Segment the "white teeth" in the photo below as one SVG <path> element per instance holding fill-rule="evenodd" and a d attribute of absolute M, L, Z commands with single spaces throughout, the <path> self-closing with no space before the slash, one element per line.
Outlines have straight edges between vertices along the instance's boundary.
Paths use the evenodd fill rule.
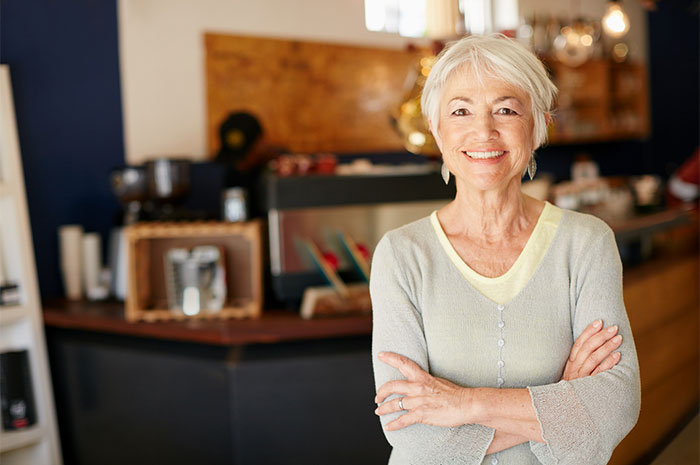
<path fill-rule="evenodd" d="M 491 151 L 487 152 L 464 152 L 470 157 L 476 159 L 481 159 L 494 158 L 499 156 L 503 154 L 505 152 L 503 151 Z"/>

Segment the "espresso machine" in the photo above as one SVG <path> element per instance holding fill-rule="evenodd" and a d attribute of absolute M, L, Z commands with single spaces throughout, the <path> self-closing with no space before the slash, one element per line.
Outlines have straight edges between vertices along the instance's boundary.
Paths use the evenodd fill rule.
<path fill-rule="evenodd" d="M 141 165 L 133 165 L 115 169 L 111 172 L 110 181 L 112 189 L 122 205 L 124 211 L 120 226 L 114 228 L 110 234 L 109 257 L 109 265 L 112 272 L 110 289 L 113 296 L 121 300 L 125 300 L 127 274 L 126 243 L 123 233 L 123 227 L 142 221 L 173 221 L 202 219 L 202 214 L 181 207 L 191 190 L 190 165 L 189 160 L 169 158 L 158 158 Z"/>
<path fill-rule="evenodd" d="M 190 168 L 191 162 L 183 159 L 165 158 L 159 158 L 147 162 L 143 165 L 134 165 L 113 170 L 110 178 L 112 189 L 124 208 L 123 225 L 132 224 L 139 221 L 172 221 L 197 219 L 197 213 L 181 207 L 191 190 Z"/>
<path fill-rule="evenodd" d="M 267 174 L 263 181 L 263 198 L 268 220 L 269 234 L 269 259 L 271 286 L 276 298 L 291 307 L 298 305 L 306 287 L 323 285 L 325 280 L 308 252 L 308 244 L 312 242 L 329 261 L 336 263 L 338 275 L 346 282 L 362 280 L 348 254 L 342 238 L 349 237 L 352 241 L 371 253 L 385 232 L 425 216 L 449 202 L 455 195 L 454 182 L 446 187 L 437 169 L 413 174 L 349 175 L 315 175 L 280 177 L 274 174 Z"/>

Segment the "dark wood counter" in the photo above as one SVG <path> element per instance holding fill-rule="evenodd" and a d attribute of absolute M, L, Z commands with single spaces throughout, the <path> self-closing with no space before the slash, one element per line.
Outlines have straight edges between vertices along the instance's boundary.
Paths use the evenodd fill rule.
<path fill-rule="evenodd" d="M 280 310 L 267 310 L 259 320 L 189 320 L 180 322 L 132 323 L 125 321 L 123 303 L 47 302 L 44 313 L 45 328 L 64 462 L 77 465 L 106 465 L 116 463 L 186 465 L 197 463 L 212 465 L 282 465 L 292 463 L 331 463 L 341 465 L 387 462 L 390 450 L 374 412 L 374 388 L 370 351 L 371 318 L 366 315 L 304 321 L 297 313 Z"/>
<path fill-rule="evenodd" d="M 62 300 L 48 302 L 44 307 L 44 321 L 47 326 L 59 328 L 83 330 L 166 340 L 226 346 L 262 343 L 275 343 L 317 339 L 326 339 L 370 335 L 372 322 L 370 315 L 358 315 L 308 320 L 304 320 L 296 312 L 281 310 L 265 310 L 261 319 L 225 320 L 194 320 L 150 323 L 144 322 L 127 322 L 124 317 L 124 304 L 120 302 L 105 302 L 69 301 Z"/>

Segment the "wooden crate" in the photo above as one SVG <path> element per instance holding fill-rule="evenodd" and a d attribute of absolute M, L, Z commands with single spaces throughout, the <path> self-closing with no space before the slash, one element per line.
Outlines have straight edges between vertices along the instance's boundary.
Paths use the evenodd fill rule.
<path fill-rule="evenodd" d="M 125 234 L 128 250 L 128 287 L 125 318 L 129 321 L 155 321 L 197 318 L 256 318 L 261 315 L 263 299 L 262 279 L 261 226 L 260 221 L 254 221 L 234 223 L 212 222 L 141 223 L 125 227 Z M 191 248 L 200 245 L 219 245 L 225 252 L 227 293 L 226 302 L 220 312 L 190 316 L 173 312 L 168 309 L 165 283 L 164 254 L 173 247 Z"/>

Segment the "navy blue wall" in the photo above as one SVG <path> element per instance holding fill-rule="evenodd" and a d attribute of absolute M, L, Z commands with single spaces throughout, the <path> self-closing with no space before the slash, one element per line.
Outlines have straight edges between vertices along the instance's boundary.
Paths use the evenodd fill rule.
<path fill-rule="evenodd" d="M 672 173 L 700 144 L 700 47 L 700 24 L 698 10 L 700 3 L 696 0 L 666 0 L 658 3 L 658 9 L 649 15 L 650 75 L 650 83 L 652 90 L 651 111 L 653 132 L 651 142 L 653 156 L 651 170 L 661 173 Z"/>
<path fill-rule="evenodd" d="M 109 189 L 108 176 L 111 168 L 124 163 L 118 58 L 117 0 L 0 0 L 0 61 L 11 66 L 18 125 L 41 291 L 44 298 L 62 295 L 58 263 L 56 229 L 60 224 L 80 223 L 90 230 L 102 232 L 104 240 L 119 206 Z M 693 0 L 665 0 L 658 3 L 658 10 L 649 14 L 650 72 L 652 119 L 652 137 L 647 141 L 548 147 L 540 151 L 540 167 L 560 178 L 567 176 L 570 163 L 581 150 L 591 154 L 600 164 L 604 175 L 654 173 L 666 176 L 686 158 L 698 144 L 698 14 L 689 12 Z"/>
<path fill-rule="evenodd" d="M 0 0 L 0 62 L 10 66 L 19 136 L 41 294 L 45 297 L 62 295 L 62 286 L 59 271 L 57 245 L 57 227 L 62 224 L 74 223 L 83 224 L 87 231 L 99 231 L 105 240 L 119 205 L 109 189 L 109 170 L 124 163 L 120 85 L 119 76 L 117 19 L 116 0 Z"/>

